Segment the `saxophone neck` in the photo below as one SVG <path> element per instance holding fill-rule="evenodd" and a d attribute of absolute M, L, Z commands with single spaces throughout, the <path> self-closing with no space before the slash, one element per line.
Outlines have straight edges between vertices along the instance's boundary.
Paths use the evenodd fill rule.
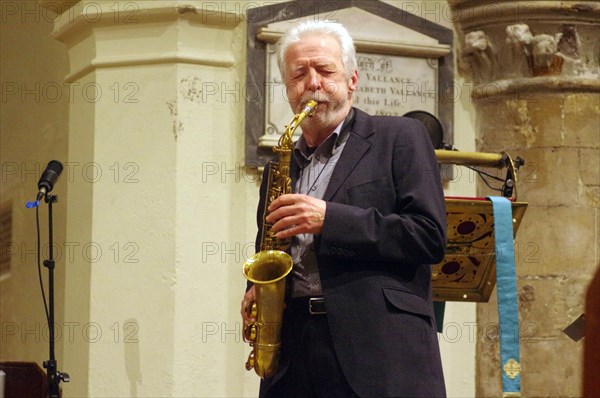
<path fill-rule="evenodd" d="M 291 151 L 294 145 L 293 139 L 293 135 L 295 131 L 300 124 L 306 116 L 312 116 L 318 104 L 318 102 L 314 100 L 309 100 L 302 111 L 294 116 L 286 128 L 284 132 L 281 136 L 278 143 L 278 148 L 275 150 L 280 153 L 288 149 Z"/>

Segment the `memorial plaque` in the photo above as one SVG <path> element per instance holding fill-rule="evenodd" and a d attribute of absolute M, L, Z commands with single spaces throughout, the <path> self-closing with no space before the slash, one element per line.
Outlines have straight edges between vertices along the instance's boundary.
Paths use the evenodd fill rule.
<path fill-rule="evenodd" d="M 407 112 L 414 110 L 423 110 L 436 115 L 437 93 L 437 59 L 430 59 L 389 55 L 357 54 L 357 60 L 359 72 L 359 83 L 354 96 L 354 105 L 372 115 L 382 115 L 401 116 Z"/>

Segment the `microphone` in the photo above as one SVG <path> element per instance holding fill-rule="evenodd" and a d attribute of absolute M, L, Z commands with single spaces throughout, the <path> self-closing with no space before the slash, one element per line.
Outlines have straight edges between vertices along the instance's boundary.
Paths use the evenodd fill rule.
<path fill-rule="evenodd" d="M 38 186 L 39 190 L 36 200 L 38 201 L 46 195 L 47 193 L 52 191 L 53 187 L 63 170 L 63 166 L 62 163 L 56 160 L 52 160 L 47 165 L 38 182 Z"/>

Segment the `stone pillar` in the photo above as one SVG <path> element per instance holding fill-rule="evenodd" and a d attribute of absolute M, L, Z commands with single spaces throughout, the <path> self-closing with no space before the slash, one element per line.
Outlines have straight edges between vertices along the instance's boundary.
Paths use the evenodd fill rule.
<path fill-rule="evenodd" d="M 489 1 L 449 0 L 453 19 L 460 38 L 457 57 L 461 73 L 474 83 L 472 95 L 476 110 L 477 150 L 489 152 L 507 151 L 510 155 L 523 157 L 527 162 L 520 172 L 519 199 L 530 203 L 515 242 L 519 298 L 522 396 L 581 396 L 582 342 L 571 341 L 562 331 L 583 312 L 586 288 L 600 261 L 599 210 L 600 203 L 599 148 L 600 89 L 599 70 L 600 3 L 590 1 Z M 476 396 L 501 396 L 501 381 L 497 325 L 497 302 L 494 294 L 489 303 L 478 305 L 477 379 Z M 491 193 L 480 186 L 481 195 Z"/>
<path fill-rule="evenodd" d="M 55 21 L 53 36 L 69 48 L 70 71 L 66 78 L 71 90 L 67 176 L 68 180 L 67 240 L 75 250 L 84 252 L 81 261 L 67 265 L 65 288 L 65 326 L 64 362 L 59 369 L 70 372 L 71 383 L 62 385 L 66 396 L 240 396 L 257 388 L 257 378 L 244 370 L 243 363 L 249 348 L 240 341 L 239 304 L 246 283 L 240 272 L 244 257 L 253 252 L 257 181 L 243 170 L 244 30 L 239 8 L 201 1 L 47 2 L 46 6 L 62 11 Z"/>

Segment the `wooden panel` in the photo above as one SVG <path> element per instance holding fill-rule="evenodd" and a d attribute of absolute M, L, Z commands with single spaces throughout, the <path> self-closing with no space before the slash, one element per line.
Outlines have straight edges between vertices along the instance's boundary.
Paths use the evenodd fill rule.
<path fill-rule="evenodd" d="M 0 362 L 0 370 L 6 373 L 5 380 L 5 398 L 21 398 L 25 397 L 32 398 L 44 398 L 47 394 L 47 387 L 46 374 L 36 363 L 26 362 Z"/>

